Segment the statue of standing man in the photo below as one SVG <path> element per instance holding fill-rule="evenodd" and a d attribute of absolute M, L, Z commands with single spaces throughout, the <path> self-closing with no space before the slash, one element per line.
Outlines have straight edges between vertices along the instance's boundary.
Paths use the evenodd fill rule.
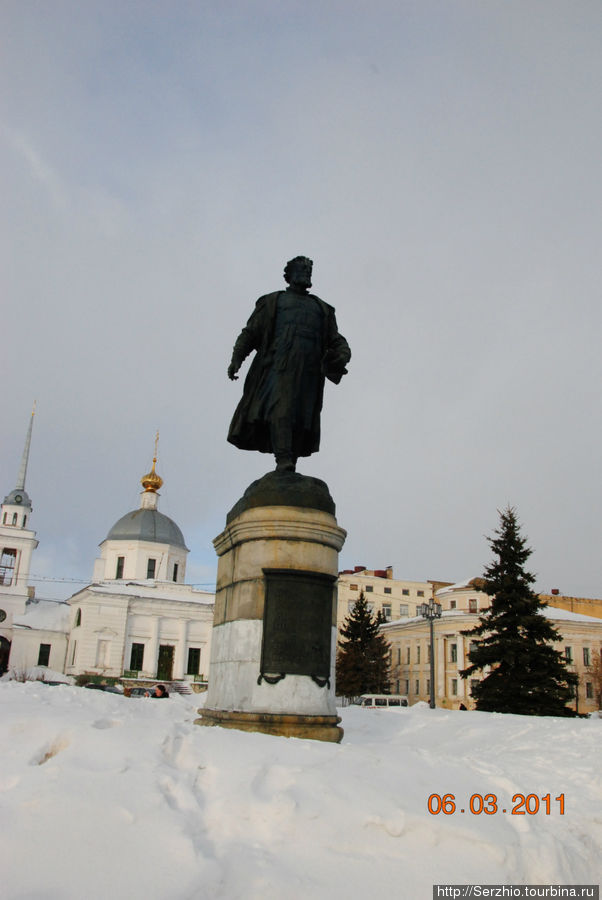
<path fill-rule="evenodd" d="M 308 456 L 318 451 L 320 442 L 320 419 L 325 377 L 337 384 L 347 372 L 346 365 L 352 355 L 347 342 L 338 332 L 334 308 L 307 291 L 311 287 L 312 261 L 306 257 L 298 256 L 287 263 L 283 274 L 289 288 L 260 297 L 251 316 L 235 343 L 228 372 L 229 378 L 235 380 L 240 366 L 252 350 L 257 351 L 244 383 L 243 396 L 233 416 L 228 435 L 228 441 L 241 449 L 275 454 L 277 471 L 294 471 L 298 456 Z"/>

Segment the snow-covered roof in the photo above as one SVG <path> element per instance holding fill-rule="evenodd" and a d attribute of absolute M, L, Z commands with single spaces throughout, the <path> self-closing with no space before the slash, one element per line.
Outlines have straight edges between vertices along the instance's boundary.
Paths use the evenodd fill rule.
<path fill-rule="evenodd" d="M 133 596 L 148 599 L 161 599 L 210 605 L 214 603 L 215 597 L 213 592 L 198 590 L 189 585 L 155 581 L 105 581 L 88 585 L 84 590 L 106 595 Z"/>
<path fill-rule="evenodd" d="M 436 596 L 438 596 L 456 591 L 463 589 L 469 589 L 478 590 L 478 588 L 473 584 L 474 580 L 474 576 L 461 582 L 450 585 L 446 587 L 440 589 L 436 592 Z"/>
<path fill-rule="evenodd" d="M 598 623 L 602 625 L 602 618 L 576 613 L 560 608 L 552 606 L 547 606 L 542 612 L 547 618 L 551 619 L 578 622 Z"/>
<path fill-rule="evenodd" d="M 53 601 L 41 599 L 27 604 L 24 615 L 14 617 L 13 626 L 34 629 L 67 632 L 70 611 L 67 603 L 63 601 Z"/>

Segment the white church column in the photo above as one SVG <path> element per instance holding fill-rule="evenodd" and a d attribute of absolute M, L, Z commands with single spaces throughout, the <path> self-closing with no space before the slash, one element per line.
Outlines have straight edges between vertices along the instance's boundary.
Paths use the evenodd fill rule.
<path fill-rule="evenodd" d="M 176 680 L 183 679 L 185 671 L 187 656 L 187 645 L 189 620 L 183 620 L 179 622 L 179 633 L 178 642 L 176 648 L 174 664 L 174 674 L 173 676 Z"/>
<path fill-rule="evenodd" d="M 159 637 L 161 617 L 157 616 L 152 618 L 151 623 L 151 635 L 149 643 L 147 646 L 147 654 L 145 654 L 145 670 L 151 674 L 151 677 L 156 677 L 158 660 Z"/>

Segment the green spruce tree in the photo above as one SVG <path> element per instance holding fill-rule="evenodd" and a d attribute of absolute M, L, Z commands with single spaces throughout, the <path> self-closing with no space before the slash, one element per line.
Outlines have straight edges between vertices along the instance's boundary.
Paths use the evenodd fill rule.
<path fill-rule="evenodd" d="M 375 618 L 369 608 L 362 591 L 350 614 L 346 619 L 341 629 L 342 640 L 338 644 L 339 648 L 336 662 L 336 689 L 339 696 L 354 697 L 366 693 L 386 693 L 389 689 L 390 645 L 379 631 L 381 620 L 379 616 Z"/>
<path fill-rule="evenodd" d="M 465 679 L 487 668 L 488 674 L 473 687 L 472 692 L 478 710 L 529 715 L 575 715 L 574 711 L 565 705 L 573 698 L 577 677 L 566 669 L 564 658 L 552 645 L 562 638 L 542 612 L 547 605 L 530 589 L 536 578 L 523 568 L 532 551 L 521 534 L 515 510 L 509 507 L 500 513 L 500 524 L 493 538 L 487 538 L 496 557 L 486 569 L 481 589 L 492 598 L 490 607 L 482 614 L 478 625 L 461 633 L 474 641 L 468 656 L 471 664 L 459 673 Z"/>

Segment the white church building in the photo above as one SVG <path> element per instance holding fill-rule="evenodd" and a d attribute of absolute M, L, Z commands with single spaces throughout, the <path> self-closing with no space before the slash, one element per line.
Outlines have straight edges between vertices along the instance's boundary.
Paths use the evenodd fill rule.
<path fill-rule="evenodd" d="M 40 665 L 66 674 L 168 682 L 203 682 L 208 674 L 213 616 L 214 594 L 185 584 L 187 549 L 182 532 L 175 522 L 158 510 L 159 490 L 163 483 L 156 471 L 156 455 L 150 472 L 141 479 L 143 488 L 139 507 L 118 519 L 100 545 L 100 556 L 95 562 L 92 582 L 64 602 L 36 600 L 33 589 L 27 586 L 32 552 L 37 545 L 35 533 L 26 528 L 32 507 L 24 487 L 31 434 L 31 422 L 17 485 L 2 504 L 3 567 L 0 571 L 0 602 L 5 618 L 0 624 L 1 649 L 10 653 L 8 668 L 20 672 Z"/>

